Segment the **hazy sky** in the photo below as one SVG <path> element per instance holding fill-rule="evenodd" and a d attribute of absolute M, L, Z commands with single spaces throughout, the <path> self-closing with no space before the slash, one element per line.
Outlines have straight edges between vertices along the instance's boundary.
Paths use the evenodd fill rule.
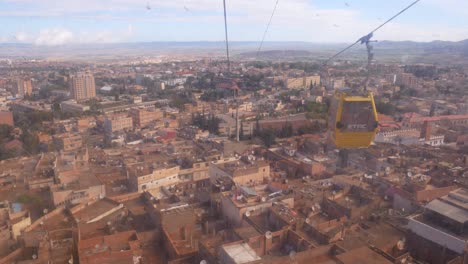
<path fill-rule="evenodd" d="M 197 41 L 201 40 L 216 41 L 223 40 L 224 36 L 222 0 L 59 0 L 0 0 L 0 42 L 13 42 L 34 43 L 38 45 L 56 45 L 72 43 L 116 42 L 161 41 Z M 414 0 L 280 0 L 277 9 L 265 41 L 351 42 L 368 32 Z M 468 38 L 468 0 L 423 0 L 397 19 L 380 30 L 374 37 L 379 40 L 411 40 L 420 41 L 443 40 L 460 40 Z M 230 39 L 236 41 L 259 41 L 262 35 L 272 11 L 276 0 L 227 0 Z"/>

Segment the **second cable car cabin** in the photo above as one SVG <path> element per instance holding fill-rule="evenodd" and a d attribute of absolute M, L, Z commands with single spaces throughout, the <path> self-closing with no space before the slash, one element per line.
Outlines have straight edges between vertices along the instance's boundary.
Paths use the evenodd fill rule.
<path fill-rule="evenodd" d="M 367 95 L 353 95 L 346 93 L 352 91 L 349 89 L 336 91 L 331 106 L 331 114 L 329 123 L 332 134 L 332 139 L 337 148 L 362 148 L 369 147 L 372 142 L 377 131 L 378 123 L 378 117 L 373 95 L 370 91 Z"/>

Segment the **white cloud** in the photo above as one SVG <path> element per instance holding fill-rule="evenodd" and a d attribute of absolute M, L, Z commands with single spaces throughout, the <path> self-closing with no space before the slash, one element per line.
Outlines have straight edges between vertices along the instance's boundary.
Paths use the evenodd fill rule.
<path fill-rule="evenodd" d="M 158 32 L 156 28 L 162 23 L 184 23 L 191 26 L 180 27 L 177 34 L 173 34 L 180 40 L 187 40 L 186 36 L 197 36 L 192 32 L 204 30 L 195 27 L 200 24 L 211 23 L 216 30 L 214 34 L 200 36 L 208 40 L 223 40 L 222 0 L 151 0 L 147 1 L 123 0 L 69 0 L 65 1 L 47 0 L 3 0 L 22 6 L 11 10 L 0 10 L 0 16 L 19 17 L 52 17 L 78 20 L 99 21 L 94 32 L 70 32 L 73 36 L 65 35 L 58 36 L 52 41 L 41 41 L 41 43 L 96 42 L 113 42 L 129 40 L 139 34 L 134 32 L 139 23 L 154 23 L 155 31 L 161 34 L 153 34 L 155 39 L 146 40 L 161 40 L 166 38 L 157 39 L 164 31 Z M 333 9 L 318 8 L 312 0 L 286 0 L 280 1 L 265 41 L 296 40 L 319 42 L 351 42 L 366 34 L 383 21 L 371 20 L 357 10 L 345 7 Z M 230 36 L 232 40 L 258 40 L 261 36 L 270 16 L 276 0 L 227 0 L 230 26 Z M 376 39 L 429 41 L 434 39 L 451 40 L 460 40 L 468 37 L 468 26 L 461 24 L 455 27 L 429 21 L 426 28 L 417 27 L 410 23 L 404 23 L 396 20 L 379 30 Z M 454 14 L 468 14 L 468 0 L 426 0 L 417 5 L 437 6 Z M 114 22 L 110 21 L 122 22 L 128 25 L 125 29 L 109 31 L 103 27 Z M 30 37 L 24 37 L 23 42 L 35 40 Z M 50 35 L 55 32 L 47 32 L 46 39 L 52 39 Z M 151 7 L 150 12 L 146 8 L 147 2 Z M 183 7 L 187 7 L 190 11 L 186 11 Z M 433 35 L 437 28 L 437 36 Z"/>
<path fill-rule="evenodd" d="M 34 43 L 37 45 L 41 45 L 54 46 L 66 44 L 72 42 L 74 38 L 74 34 L 70 31 L 66 29 L 62 28 L 52 28 L 48 29 L 44 29 L 40 30 L 39 34 L 35 40 Z"/>
<path fill-rule="evenodd" d="M 14 36 L 14 39 L 18 42 L 26 42 L 30 40 L 30 35 L 27 33 L 23 31 L 19 31 L 21 32 L 17 32 Z"/>

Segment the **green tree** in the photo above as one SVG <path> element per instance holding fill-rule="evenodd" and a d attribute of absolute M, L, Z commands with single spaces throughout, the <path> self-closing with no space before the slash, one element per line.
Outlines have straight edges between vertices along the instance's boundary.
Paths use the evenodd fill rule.
<path fill-rule="evenodd" d="M 267 148 L 271 147 L 272 145 L 276 143 L 276 134 L 274 130 L 270 128 L 269 129 L 265 129 L 260 132 L 260 137 Z"/>
<path fill-rule="evenodd" d="M 285 123 L 285 124 L 279 132 L 279 134 L 278 136 L 282 138 L 287 137 L 291 137 L 293 134 L 293 129 L 292 125 L 288 122 Z"/>
<path fill-rule="evenodd" d="M 29 132 L 28 130 L 24 130 L 22 135 L 21 136 L 21 140 L 23 143 L 24 149 L 30 154 L 34 154 L 38 152 L 39 150 L 39 140 L 37 134 Z"/>
<path fill-rule="evenodd" d="M 381 101 L 377 101 L 376 104 L 377 111 L 382 114 L 389 115 L 391 115 L 395 114 L 396 110 L 396 108 L 393 104 L 389 103 L 386 103 Z"/>
<path fill-rule="evenodd" d="M 0 127 L 0 143 L 5 140 L 10 140 L 11 138 L 12 133 L 14 128 L 12 126 L 4 124 L 1 124 Z"/>
<path fill-rule="evenodd" d="M 243 122 L 240 122 L 239 136 L 240 140 L 244 140 L 245 138 L 243 137 L 245 137 L 244 133 L 243 129 L 244 130 Z"/>
<path fill-rule="evenodd" d="M 253 136 L 259 136 L 261 131 L 260 128 L 260 124 L 259 122 L 260 118 L 257 114 L 255 122 L 255 127 L 253 132 Z"/>
<path fill-rule="evenodd" d="M 212 114 L 207 115 L 198 113 L 194 115 L 192 115 L 192 125 L 196 126 L 204 130 L 208 130 L 210 133 L 215 134 L 219 134 L 219 125 L 221 121 L 221 120 L 214 115 Z"/>

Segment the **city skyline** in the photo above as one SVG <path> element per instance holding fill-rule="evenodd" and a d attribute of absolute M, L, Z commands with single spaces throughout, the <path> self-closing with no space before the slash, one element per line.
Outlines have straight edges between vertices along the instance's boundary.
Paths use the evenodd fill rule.
<path fill-rule="evenodd" d="M 167 41 L 223 41 L 224 35 L 222 1 L 210 0 L 195 1 L 179 0 L 166 2 L 117 0 L 101 1 L 74 1 L 60 2 L 49 0 L 42 1 L 20 0 L 0 1 L 0 21 L 9 27 L 0 28 L 0 43 L 29 43 L 52 46 L 66 44 L 136 42 Z M 351 42 L 365 34 L 413 1 L 401 0 L 379 3 L 367 0 L 355 1 L 325 1 L 289 0 L 279 2 L 269 30 L 266 36 L 265 41 L 302 41 L 324 43 Z M 420 41 L 447 40 L 454 41 L 465 40 L 468 36 L 466 16 L 468 12 L 468 4 L 460 1 L 425 0 L 420 2 L 397 19 L 375 34 L 375 39 L 401 41 L 405 40 Z M 227 1 L 230 41 L 260 41 L 276 1 L 272 0 L 251 1 Z"/>

